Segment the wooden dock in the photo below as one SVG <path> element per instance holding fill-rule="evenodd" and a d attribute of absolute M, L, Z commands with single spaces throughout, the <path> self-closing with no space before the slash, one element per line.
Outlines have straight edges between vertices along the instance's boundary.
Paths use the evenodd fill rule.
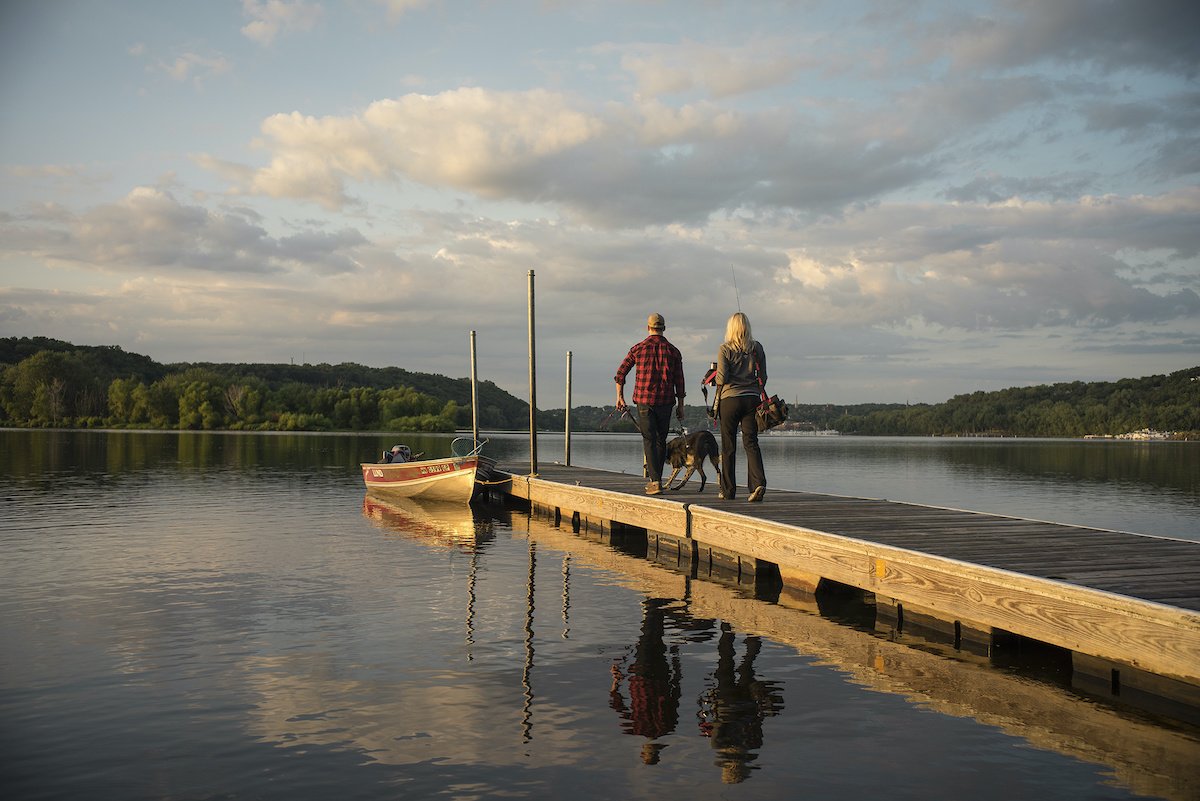
<path fill-rule="evenodd" d="M 527 502 L 578 530 L 645 529 L 656 550 L 676 550 L 679 561 L 720 567 L 745 580 L 779 579 L 787 592 L 803 597 L 838 586 L 872 594 L 878 615 L 890 618 L 897 632 L 914 627 L 941 632 L 958 647 L 966 643 L 985 651 L 1016 635 L 1070 650 L 1074 670 L 1116 696 L 1124 690 L 1152 694 L 1200 709 L 1200 543 L 887 501 L 770 489 L 763 504 L 719 500 L 714 481 L 700 494 L 696 477 L 681 491 L 645 496 L 645 479 L 638 475 L 559 465 L 540 465 L 537 476 L 526 476 L 518 465 L 501 465 L 489 489 Z"/>

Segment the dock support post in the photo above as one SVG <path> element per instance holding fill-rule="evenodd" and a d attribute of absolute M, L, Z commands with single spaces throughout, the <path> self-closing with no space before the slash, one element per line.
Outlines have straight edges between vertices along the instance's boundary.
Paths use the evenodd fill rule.
<path fill-rule="evenodd" d="M 476 333 L 473 329 L 470 333 L 471 365 L 471 403 L 472 433 L 473 439 L 472 448 L 477 447 L 479 438 L 478 421 L 477 376 L 476 341 Z"/>
<path fill-rule="evenodd" d="M 528 271 L 528 335 L 529 369 L 530 419 L 530 451 L 531 475 L 537 475 L 538 466 L 537 437 L 536 384 L 535 325 L 535 274 L 533 270 Z"/>
<path fill-rule="evenodd" d="M 571 466 L 571 427 L 570 423 L 571 407 L 572 358 L 572 352 L 567 350 L 566 359 L 566 397 L 564 431 L 564 463 L 567 467 Z"/>

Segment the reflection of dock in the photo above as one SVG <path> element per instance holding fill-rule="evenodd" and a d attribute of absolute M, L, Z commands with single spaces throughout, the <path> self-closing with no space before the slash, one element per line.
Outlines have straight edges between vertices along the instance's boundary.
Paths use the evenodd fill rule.
<path fill-rule="evenodd" d="M 677 572 L 617 551 L 600 542 L 610 538 L 594 526 L 574 534 L 571 516 L 557 516 L 549 509 L 545 520 L 534 517 L 527 523 L 513 518 L 513 530 L 525 527 L 542 548 L 566 551 L 575 565 L 601 568 L 627 577 L 628 585 L 656 598 L 687 598 L 686 611 L 693 618 L 724 620 L 740 633 L 767 637 L 846 674 L 852 680 L 875 691 L 895 694 L 943 714 L 974 719 L 1026 740 L 1034 746 L 1110 767 L 1117 779 L 1138 793 L 1169 799 L 1200 799 L 1200 746 L 1194 733 L 1179 732 L 1110 707 L 1083 700 L 1070 689 L 988 667 L 988 661 L 964 652 L 951 660 L 936 652 L 936 637 L 922 642 L 919 635 L 860 631 L 817 614 L 813 596 L 784 594 L 777 605 L 756 600 L 725 582 L 692 580 L 698 565 L 680 561 Z M 647 555 L 663 562 L 663 553 Z"/>
<path fill-rule="evenodd" d="M 785 586 L 805 594 L 838 584 L 869 592 L 880 614 L 889 616 L 897 632 L 915 625 L 945 632 L 956 646 L 973 641 L 985 650 L 1002 646 L 1015 635 L 1070 650 L 1078 681 L 1127 698 L 1146 692 L 1200 708 L 1200 543 L 1173 540 L 886 501 L 771 490 L 763 504 L 718 500 L 714 490 L 701 495 L 689 490 L 652 497 L 641 494 L 645 479 L 635 475 L 545 464 L 532 479 L 511 468 L 512 480 L 493 487 L 578 526 L 632 526 L 655 533 L 656 542 L 678 548 L 684 560 L 724 565 L 743 575 L 777 575 Z"/>

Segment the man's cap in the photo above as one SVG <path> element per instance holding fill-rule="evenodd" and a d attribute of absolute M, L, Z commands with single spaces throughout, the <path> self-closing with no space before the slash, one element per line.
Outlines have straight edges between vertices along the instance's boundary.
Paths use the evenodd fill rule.
<path fill-rule="evenodd" d="M 656 313 L 649 316 L 647 326 L 648 328 L 656 330 L 665 330 L 665 321 L 662 315 Z"/>

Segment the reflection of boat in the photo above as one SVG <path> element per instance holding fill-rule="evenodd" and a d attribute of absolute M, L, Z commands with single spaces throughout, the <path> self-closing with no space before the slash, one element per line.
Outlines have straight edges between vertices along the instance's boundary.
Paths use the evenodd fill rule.
<path fill-rule="evenodd" d="M 462 504 L 430 501 L 398 497 L 381 498 L 369 492 L 363 498 L 363 516 L 373 520 L 383 528 L 403 534 L 425 543 L 440 546 L 459 547 L 471 550 L 482 541 L 492 537 L 491 527 L 486 517 L 478 521 L 471 506 Z"/>
<path fill-rule="evenodd" d="M 479 453 L 484 443 L 468 438 L 457 438 L 452 445 L 452 456 L 439 459 L 423 459 L 407 462 L 380 464 L 364 463 L 360 465 L 366 487 L 370 490 L 404 497 L 463 502 L 469 502 L 474 493 L 477 480 L 486 480 L 496 462 Z"/>

